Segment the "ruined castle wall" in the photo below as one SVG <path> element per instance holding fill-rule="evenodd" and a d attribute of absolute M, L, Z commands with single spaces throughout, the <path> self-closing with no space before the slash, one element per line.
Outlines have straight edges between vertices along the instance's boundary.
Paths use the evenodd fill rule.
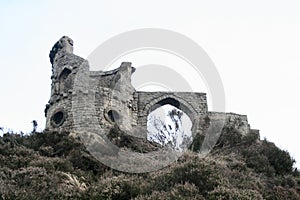
<path fill-rule="evenodd" d="M 210 120 L 219 121 L 224 121 L 225 123 L 224 125 L 228 127 L 232 127 L 233 128 L 243 135 L 246 135 L 250 133 L 250 126 L 246 115 L 242 115 L 233 113 L 212 112 L 209 112 L 208 115 L 210 119 Z"/>
<path fill-rule="evenodd" d="M 87 61 L 84 61 L 78 70 L 78 73 L 74 81 L 74 89 L 72 95 L 72 110 L 70 111 L 73 115 L 73 128 L 76 130 L 85 130 L 89 129 L 90 130 L 99 128 L 99 123 L 97 119 L 97 115 L 96 110 L 94 105 L 95 103 L 95 95 L 97 87 L 96 80 L 90 78 L 89 65 Z"/>
<path fill-rule="evenodd" d="M 107 115 L 107 114 L 110 109 L 111 91 L 109 88 L 103 87 L 98 87 L 96 92 L 95 97 L 96 99 L 95 104 L 97 115 L 98 120 L 101 127 L 105 129 L 111 128 L 113 124 L 111 123 L 109 123 L 109 119 Z"/>
<path fill-rule="evenodd" d="M 116 70 L 109 71 L 101 74 L 98 78 L 98 87 L 96 95 L 96 109 L 98 114 L 98 118 L 100 125 L 104 128 L 110 128 L 116 122 L 123 130 L 128 131 L 132 130 L 132 125 L 136 125 L 136 123 L 132 106 L 133 98 L 133 94 L 135 90 L 131 84 L 131 76 L 133 68 L 131 67 L 131 63 L 122 63 L 120 67 Z"/>
<path fill-rule="evenodd" d="M 46 118 L 46 129 L 54 131 L 90 130 L 97 131 L 108 131 L 114 124 L 118 124 L 123 131 L 139 130 L 135 132 L 141 133 L 147 126 L 147 118 L 150 112 L 161 106 L 168 104 L 172 105 L 183 111 L 191 118 L 193 125 L 193 135 L 198 134 L 205 135 L 210 127 L 208 122 L 217 122 L 216 124 L 230 126 L 234 128 L 244 135 L 251 133 L 259 135 L 258 131 L 250 129 L 246 115 L 240 115 L 232 113 L 208 112 L 206 94 L 204 93 L 180 92 L 148 92 L 136 91 L 131 84 L 131 76 L 135 69 L 131 67 L 131 63 L 122 63 L 119 68 L 109 71 L 90 71 L 88 61 L 72 53 L 73 43 L 70 38 L 64 37 L 56 43 L 50 53 L 50 61 L 52 64 L 52 78 L 51 96 L 45 110 Z"/>

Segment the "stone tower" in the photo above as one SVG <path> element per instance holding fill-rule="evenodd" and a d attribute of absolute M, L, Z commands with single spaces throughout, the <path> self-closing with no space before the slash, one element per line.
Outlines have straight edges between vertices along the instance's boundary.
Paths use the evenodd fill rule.
<path fill-rule="evenodd" d="M 74 76 L 77 72 L 79 66 L 83 64 L 84 59 L 74 55 L 73 52 L 73 40 L 66 36 L 64 36 L 57 42 L 56 42 L 49 54 L 51 65 L 52 63 L 52 74 L 51 78 L 52 82 L 51 89 L 51 96 L 45 110 L 46 119 L 46 129 L 58 131 L 65 129 L 66 130 L 71 128 L 72 124 L 72 117 L 70 112 L 71 106 L 71 99 L 74 80 Z"/>

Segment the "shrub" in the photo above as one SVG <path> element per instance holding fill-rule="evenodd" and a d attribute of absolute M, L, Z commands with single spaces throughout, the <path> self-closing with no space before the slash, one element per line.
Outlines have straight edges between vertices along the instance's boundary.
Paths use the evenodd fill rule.
<path fill-rule="evenodd" d="M 152 185 L 152 190 L 159 191 L 169 191 L 177 184 L 183 184 L 188 183 L 194 185 L 198 189 L 198 193 L 205 196 L 207 192 L 212 190 L 220 183 L 220 178 L 214 167 L 206 163 L 206 161 L 198 158 L 197 156 L 193 156 L 193 160 L 191 157 L 182 163 L 178 163 L 170 168 L 163 171 L 155 175 Z"/>
<path fill-rule="evenodd" d="M 295 160 L 293 160 L 287 151 L 282 150 L 275 146 L 275 144 L 264 140 L 262 144 L 262 151 L 261 149 L 262 154 L 266 155 L 269 161 L 271 166 L 273 166 L 275 170 L 278 175 L 288 174 L 292 172 L 293 168 L 293 163 L 294 165 Z"/>
<path fill-rule="evenodd" d="M 223 129 L 221 134 L 216 145 L 217 148 L 229 147 L 233 147 L 240 143 L 241 143 L 242 139 L 242 135 L 234 128 L 230 126 L 225 126 Z"/>
<path fill-rule="evenodd" d="M 169 192 L 167 191 L 152 191 L 152 193 L 148 195 L 140 195 L 134 200 L 183 200 L 187 199 L 194 200 L 205 200 L 205 198 L 201 195 L 199 194 L 198 189 L 194 184 L 186 183 L 182 184 L 176 184 Z"/>
<path fill-rule="evenodd" d="M 189 148 L 191 150 L 195 152 L 196 152 L 200 151 L 202 144 L 204 140 L 205 136 L 203 135 L 197 134 L 199 135 L 196 135 L 193 139 L 192 143 Z"/>
<path fill-rule="evenodd" d="M 255 169 L 258 172 L 262 172 L 270 176 L 274 174 L 275 173 L 278 175 L 291 174 L 293 169 L 293 165 L 295 161 L 293 160 L 287 151 L 282 150 L 275 146 L 275 144 L 267 141 L 268 140 L 264 140 L 258 145 L 254 145 L 249 148 L 243 150 L 243 154 L 246 159 L 246 163 L 248 167 Z"/>
<path fill-rule="evenodd" d="M 227 199 L 234 200 L 251 200 L 255 199 L 256 200 L 263 200 L 263 196 L 257 191 L 253 190 L 241 189 L 229 188 L 221 187 L 217 187 L 216 189 L 210 192 L 209 193 L 207 197 L 208 200 L 229 200 Z"/>

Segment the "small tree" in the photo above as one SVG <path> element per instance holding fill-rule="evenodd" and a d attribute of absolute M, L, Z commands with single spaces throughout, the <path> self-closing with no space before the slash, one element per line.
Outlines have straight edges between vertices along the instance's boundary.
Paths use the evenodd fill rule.
<path fill-rule="evenodd" d="M 189 136 L 184 132 L 182 124 L 182 120 L 183 112 L 179 110 L 175 109 L 170 110 L 172 111 L 168 111 L 168 114 L 165 116 L 170 119 L 168 123 L 167 121 L 164 121 L 158 117 L 152 114 L 150 114 L 149 119 L 149 126 L 153 127 L 152 131 L 148 132 L 148 140 L 151 141 L 156 142 L 164 146 L 168 145 L 172 148 L 177 151 L 181 151 L 186 148 L 189 143 L 191 140 L 191 136 Z"/>

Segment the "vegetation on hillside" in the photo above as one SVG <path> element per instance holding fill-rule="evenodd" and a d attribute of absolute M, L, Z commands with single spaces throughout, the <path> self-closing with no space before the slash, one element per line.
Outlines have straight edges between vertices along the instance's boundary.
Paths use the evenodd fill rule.
<path fill-rule="evenodd" d="M 139 174 L 131 174 L 119 172 L 111 169 L 94 159 L 80 142 L 79 140 L 72 137 L 67 133 L 44 132 L 23 136 L 11 133 L 5 134 L 0 138 L 0 199 L 134 199 L 138 200 L 147 199 L 207 199 L 211 200 L 216 199 L 267 199 L 271 200 L 282 199 L 300 199 L 300 177 L 298 171 L 293 169 L 294 160 L 290 156 L 288 152 L 279 149 L 272 143 L 266 140 L 259 140 L 255 134 L 243 136 L 231 127 L 226 127 L 213 151 L 206 158 L 200 158 L 197 153 L 189 150 L 176 162 L 161 170 L 149 173 Z M 118 129 L 113 129 L 109 135 L 116 145 L 129 146 L 134 150 L 145 152 L 151 150 L 151 146 L 145 145 L 142 150 L 138 149 L 132 138 L 127 139 L 123 132 L 118 133 Z"/>

